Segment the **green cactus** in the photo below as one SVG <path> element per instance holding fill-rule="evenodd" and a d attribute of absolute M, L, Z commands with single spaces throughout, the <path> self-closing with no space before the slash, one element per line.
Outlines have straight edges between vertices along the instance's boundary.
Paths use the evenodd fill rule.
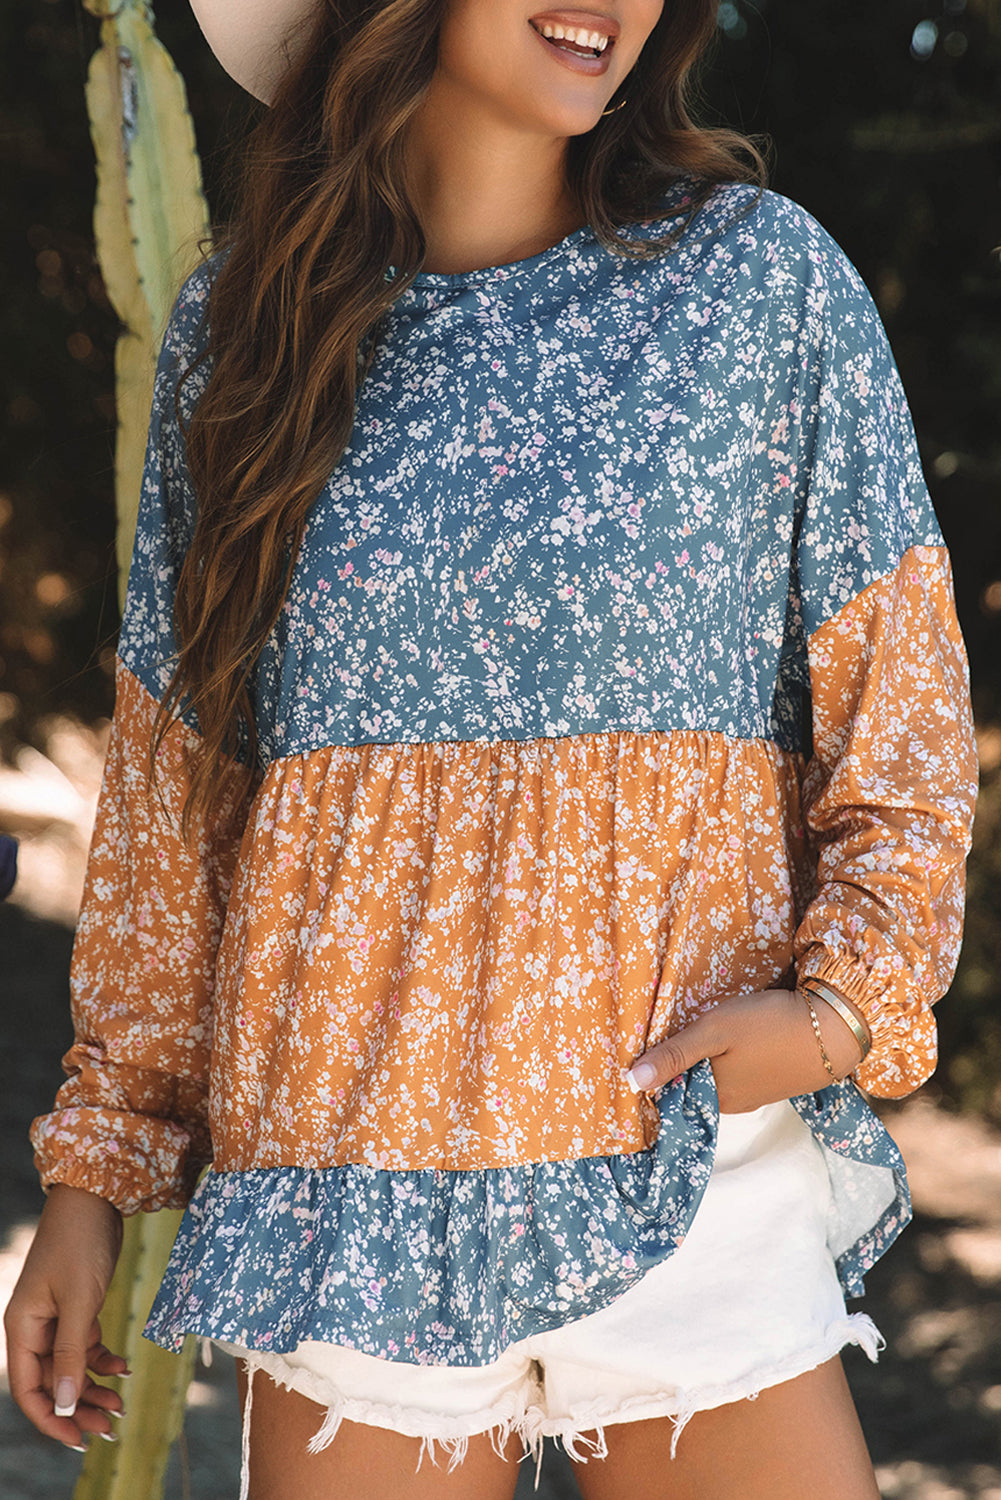
<path fill-rule="evenodd" d="M 208 215 L 184 84 L 154 33 L 150 6 L 142 0 L 84 0 L 87 9 L 101 20 L 100 47 L 92 59 L 87 79 L 87 103 L 97 163 L 97 195 L 93 227 L 105 286 L 123 326 L 116 350 L 117 441 L 115 464 L 120 604 L 123 600 L 134 537 L 157 350 L 180 280 L 198 261 L 198 241 L 208 234 Z M 127 1408 L 115 1444 L 91 1442 L 73 1500 L 157 1500 L 161 1495 L 170 1446 L 180 1430 L 196 1350 L 193 1338 L 178 1357 L 141 1338 L 141 1332 L 180 1221 L 175 1212 L 136 1215 L 126 1221 L 123 1249 L 101 1320 L 107 1345 L 126 1355 L 134 1377 L 123 1385 Z"/>
<path fill-rule="evenodd" d="M 161 1496 L 171 1446 L 181 1430 L 188 1386 L 195 1366 L 196 1340 L 189 1338 L 180 1356 L 164 1350 L 142 1337 L 141 1332 L 181 1218 L 173 1212 L 136 1215 L 127 1220 L 121 1255 L 101 1319 L 102 1337 L 110 1349 L 127 1354 L 132 1377 L 118 1384 L 125 1400 L 125 1415 L 116 1426 L 116 1444 L 91 1440 L 74 1493 L 74 1500 L 157 1500 Z"/>
<path fill-rule="evenodd" d="M 120 600 L 123 604 L 134 534 L 151 400 L 156 351 L 181 279 L 199 261 L 198 242 L 209 234 L 208 213 L 202 189 L 200 165 L 183 81 L 154 33 L 150 6 L 143 0 L 85 0 L 86 8 L 101 19 L 101 44 L 91 61 L 87 82 L 87 103 L 97 164 L 97 194 L 94 219 L 95 239 L 107 293 L 124 326 L 116 348 L 116 391 L 118 410 L 116 485 Z"/>

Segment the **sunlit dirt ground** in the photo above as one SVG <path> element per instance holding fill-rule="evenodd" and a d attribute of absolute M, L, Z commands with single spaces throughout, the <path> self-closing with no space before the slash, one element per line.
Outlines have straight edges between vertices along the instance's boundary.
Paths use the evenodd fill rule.
<path fill-rule="evenodd" d="M 863 1308 L 873 1316 L 889 1345 L 874 1367 L 854 1348 L 844 1358 L 886 1500 L 1001 1500 L 1001 1135 L 974 1119 L 945 1112 L 926 1089 L 901 1106 L 879 1106 L 908 1163 L 916 1220 L 871 1275 Z M 106 737 L 61 718 L 50 721 L 46 754 L 24 749 L 13 769 L 0 768 L 0 829 L 21 836 L 20 877 L 12 899 L 0 911 L 0 1033 L 4 1084 L 0 1112 L 0 1302 L 7 1303 L 42 1203 L 25 1134 L 31 1117 L 48 1108 L 60 1077 L 59 1059 L 69 1042 L 67 969 Z M 190 1391 L 184 1436 L 171 1457 L 166 1500 L 236 1500 L 239 1421 L 231 1363 L 217 1354 L 210 1369 L 200 1366 Z M 80 1457 L 40 1438 L 14 1407 L 7 1392 L 5 1364 L 0 1371 L 0 1494 L 7 1500 L 60 1500 L 71 1495 Z M 565 1459 L 550 1447 L 543 1468 L 540 1500 L 570 1500 L 578 1494 Z M 518 1500 L 533 1496 L 533 1469 L 527 1464 L 519 1481 Z"/>

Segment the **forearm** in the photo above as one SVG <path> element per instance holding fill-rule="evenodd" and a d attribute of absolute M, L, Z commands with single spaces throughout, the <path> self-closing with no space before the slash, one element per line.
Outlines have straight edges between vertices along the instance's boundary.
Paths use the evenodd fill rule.
<path fill-rule="evenodd" d="M 644 1077 L 634 1063 L 630 1079 L 645 1091 L 660 1087 L 705 1057 L 711 1061 L 722 1113 L 738 1113 L 825 1088 L 834 1081 L 827 1071 L 805 1000 L 798 991 L 776 989 L 723 998 L 682 1029 L 649 1050 L 637 1063 L 651 1068 L 650 1078 Z M 836 1079 L 844 1078 L 860 1061 L 860 1047 L 854 1036 L 829 1006 L 817 1005 L 816 1010 L 824 1046 Z"/>
<path fill-rule="evenodd" d="M 68 1076 L 50 1113 L 33 1121 L 31 1136 L 42 1184 L 61 1182 L 106 1196 L 126 1213 L 184 1206 L 211 1151 L 207 1114 L 208 1080 L 217 954 L 241 836 L 247 771 L 239 766 L 232 773 L 227 811 L 208 826 L 198 823 L 187 841 L 178 831 L 188 783 L 185 747 L 194 732 L 171 732 L 160 756 L 160 793 L 147 786 L 144 759 L 152 733 L 157 700 L 119 660 L 115 711 L 71 966 L 70 983 L 76 1040 L 62 1062 Z"/>

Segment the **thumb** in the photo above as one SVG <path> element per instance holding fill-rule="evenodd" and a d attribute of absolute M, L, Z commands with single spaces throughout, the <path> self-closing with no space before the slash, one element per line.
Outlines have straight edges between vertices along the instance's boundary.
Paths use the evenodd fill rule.
<path fill-rule="evenodd" d="M 652 1091 L 671 1081 L 701 1060 L 719 1055 L 725 1050 L 725 1045 L 714 1017 L 714 1010 L 710 1009 L 697 1017 L 682 1029 L 652 1047 L 637 1060 L 626 1074 L 626 1079 L 633 1092 Z"/>
<path fill-rule="evenodd" d="M 95 1324 L 91 1309 L 71 1307 L 60 1311 L 52 1349 L 52 1370 L 55 1416 L 72 1417 L 86 1383 L 87 1351 L 93 1340 L 91 1336 Z"/>

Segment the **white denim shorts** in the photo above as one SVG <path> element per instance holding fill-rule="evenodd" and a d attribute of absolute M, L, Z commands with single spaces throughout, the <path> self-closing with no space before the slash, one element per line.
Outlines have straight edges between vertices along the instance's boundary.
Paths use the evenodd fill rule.
<path fill-rule="evenodd" d="M 308 1449 L 318 1453 L 332 1442 L 343 1419 L 422 1438 L 417 1467 L 438 1442 L 451 1456 L 450 1469 L 463 1461 L 469 1437 L 487 1432 L 498 1454 L 514 1432 L 536 1460 L 536 1488 L 544 1435 L 559 1439 L 573 1460 L 606 1457 L 604 1425 L 666 1416 L 674 1419 L 672 1457 L 682 1430 L 692 1414 L 744 1398 L 817 1367 L 849 1343 L 859 1344 L 873 1361 L 885 1341 L 867 1314 L 848 1314 L 826 1237 L 832 1190 L 821 1146 L 788 1100 L 745 1113 L 721 1115 L 714 1169 L 688 1235 L 674 1254 L 606 1308 L 552 1331 L 516 1342 L 496 1362 L 480 1367 L 421 1366 L 389 1361 L 325 1342 L 305 1341 L 290 1353 L 255 1352 L 220 1340 L 218 1345 L 245 1362 L 250 1380 L 245 1408 L 241 1500 L 248 1494 L 249 1430 L 254 1375 L 260 1371 L 326 1409 Z"/>

